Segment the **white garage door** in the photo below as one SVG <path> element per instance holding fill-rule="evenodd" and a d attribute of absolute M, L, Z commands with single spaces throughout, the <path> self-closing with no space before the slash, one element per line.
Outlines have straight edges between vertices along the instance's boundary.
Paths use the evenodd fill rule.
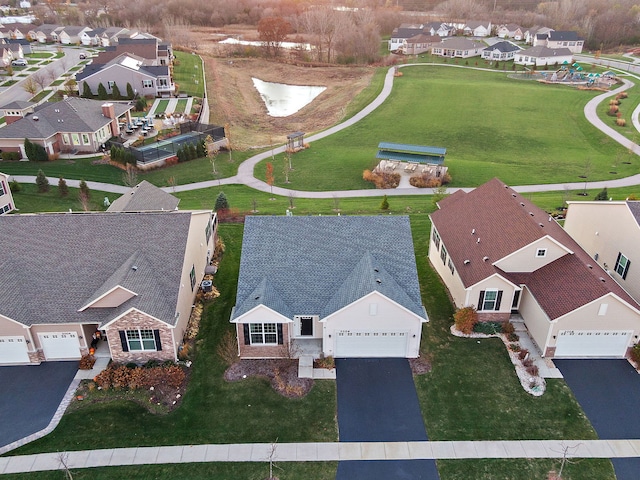
<path fill-rule="evenodd" d="M 79 347 L 79 343 L 77 333 L 73 332 L 53 332 L 49 333 L 40 333 L 39 335 L 40 341 L 46 360 L 67 359 L 78 359 L 81 357 Z"/>
<path fill-rule="evenodd" d="M 27 351 L 27 345 L 24 336 L 0 336 L 0 364 L 19 363 L 29 363 L 30 361 Z"/>
<path fill-rule="evenodd" d="M 564 330 L 559 332 L 556 345 L 555 357 L 622 357 L 626 354 L 626 349 L 629 343 L 629 339 L 632 333 L 631 331 L 609 331 L 587 330 Z"/>
<path fill-rule="evenodd" d="M 335 357 L 339 358 L 358 357 L 406 357 L 408 333 L 404 332 L 355 332 L 337 332 L 336 336 Z"/>

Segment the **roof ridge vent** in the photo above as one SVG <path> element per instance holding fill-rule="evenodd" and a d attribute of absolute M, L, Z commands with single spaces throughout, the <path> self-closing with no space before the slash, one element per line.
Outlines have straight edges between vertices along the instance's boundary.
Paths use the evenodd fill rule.
<path fill-rule="evenodd" d="M 543 223 L 539 223 L 539 226 L 543 228 L 544 228 L 544 224 Z"/>
<path fill-rule="evenodd" d="M 485 262 L 489 260 L 489 257 L 488 256 L 484 256 L 483 259 L 484 263 Z"/>
<path fill-rule="evenodd" d="M 604 277 L 599 277 L 600 281 L 604 283 L 606 281 Z"/>
<path fill-rule="evenodd" d="M 463 263 L 466 265 L 470 263 L 470 260 L 469 259 L 465 259 Z"/>
<path fill-rule="evenodd" d="M 380 278 L 378 278 L 375 280 L 377 284 L 381 284 L 382 282 Z"/>
<path fill-rule="evenodd" d="M 480 243 L 480 236 L 479 238 L 478 236 L 477 241 L 476 243 Z"/>
<path fill-rule="evenodd" d="M 476 232 L 475 228 L 473 228 L 471 232 L 471 233 L 473 236 Z"/>
<path fill-rule="evenodd" d="M 533 217 L 534 215 L 534 213 L 530 211 L 529 214 L 529 215 Z"/>
<path fill-rule="evenodd" d="M 593 269 L 593 266 L 591 264 L 587 264 L 587 266 L 589 269 Z"/>

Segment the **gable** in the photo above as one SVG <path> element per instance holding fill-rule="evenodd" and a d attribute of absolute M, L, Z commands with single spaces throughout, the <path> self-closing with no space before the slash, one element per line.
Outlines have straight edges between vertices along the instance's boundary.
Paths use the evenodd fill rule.
<path fill-rule="evenodd" d="M 530 272 L 542 267 L 556 260 L 564 255 L 573 253 L 570 249 L 561 244 L 556 240 L 549 236 L 545 236 L 527 245 L 505 257 L 494 262 L 495 266 L 506 272 Z"/>
<path fill-rule="evenodd" d="M 116 308 L 137 295 L 136 293 L 119 285 L 118 285 L 78 310 L 82 311 L 89 308 Z"/>
<path fill-rule="evenodd" d="M 232 319 L 231 323 L 238 323 L 242 324 L 253 323 L 289 323 L 293 322 L 293 318 L 288 318 L 268 307 L 261 304 L 243 314 L 234 318 L 234 314 L 232 312 Z"/>
<path fill-rule="evenodd" d="M 340 321 L 346 324 L 350 323 L 353 319 L 362 319 L 365 323 L 369 322 L 372 323 L 379 318 L 378 323 L 386 324 L 392 326 L 398 323 L 400 318 L 404 320 L 412 320 L 419 324 L 427 322 L 426 312 L 421 316 L 409 310 L 378 291 L 373 291 L 325 317 L 320 320 L 321 323 L 326 323 L 334 321 Z"/>

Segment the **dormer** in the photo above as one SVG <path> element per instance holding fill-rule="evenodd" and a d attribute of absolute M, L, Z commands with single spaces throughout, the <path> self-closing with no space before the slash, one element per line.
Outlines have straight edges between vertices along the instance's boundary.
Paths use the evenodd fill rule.
<path fill-rule="evenodd" d="M 79 309 L 79 311 L 83 311 L 89 308 L 113 308 L 118 307 L 138 294 L 120 285 L 117 285 L 97 298 L 92 300 L 88 303 Z"/>

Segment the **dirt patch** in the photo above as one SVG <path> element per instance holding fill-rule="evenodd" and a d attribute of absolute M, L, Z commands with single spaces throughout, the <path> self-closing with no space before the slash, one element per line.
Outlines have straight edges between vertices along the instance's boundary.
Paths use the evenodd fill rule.
<path fill-rule="evenodd" d="M 240 381 L 252 376 L 268 378 L 275 391 L 288 398 L 299 398 L 304 396 L 310 391 L 313 386 L 313 379 L 303 378 L 298 378 L 298 361 L 294 359 L 268 359 L 266 360 L 241 360 L 235 363 L 225 371 L 224 376 L 225 380 L 230 381 Z"/>
<path fill-rule="evenodd" d="M 361 66 L 351 67 L 332 66 L 324 67 L 306 67 L 253 58 L 222 58 L 204 53 L 207 80 L 207 88 L 210 111 L 210 123 L 230 126 L 232 147 L 236 149 L 245 149 L 285 143 L 287 134 L 300 130 L 308 134 L 325 129 L 337 123 L 344 117 L 348 104 L 369 84 L 374 73 L 374 68 Z M 315 100 L 296 113 L 287 117 L 270 117 L 264 104 L 252 81 L 252 77 L 268 82 L 284 83 L 289 85 L 318 86 L 328 87 Z"/>
<path fill-rule="evenodd" d="M 413 375 L 418 375 L 425 374 L 431 371 L 432 366 L 429 360 L 425 357 L 420 357 L 414 358 L 409 359 L 410 366 L 412 371 Z"/>

